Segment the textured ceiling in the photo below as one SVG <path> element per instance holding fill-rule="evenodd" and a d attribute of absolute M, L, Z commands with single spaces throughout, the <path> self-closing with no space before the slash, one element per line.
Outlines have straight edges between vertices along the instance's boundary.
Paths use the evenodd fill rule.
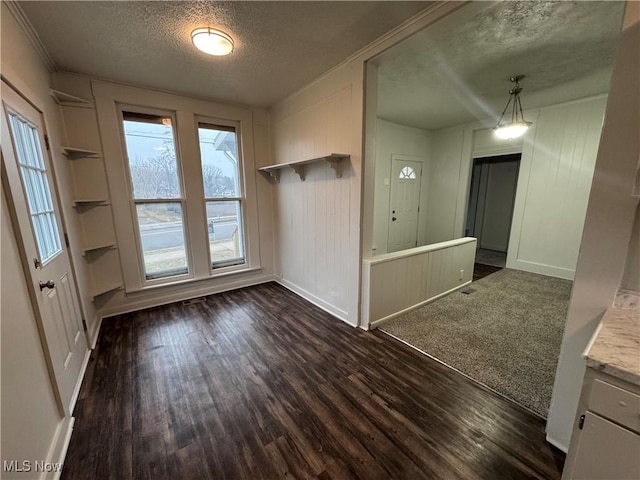
<path fill-rule="evenodd" d="M 279 2 L 213 1 L 182 2 L 178 1 L 26 1 L 19 3 L 59 70 L 80 73 L 124 82 L 255 106 L 270 106 L 292 93 L 385 33 L 427 7 L 430 2 L 362 1 Z M 190 32 L 200 26 L 218 27 L 235 38 L 235 51 L 227 57 L 212 57 L 197 51 L 191 43 Z"/>
<path fill-rule="evenodd" d="M 419 33 L 388 51 L 377 60 L 379 71 L 378 116 L 396 123 L 420 128 L 435 129 L 490 117 L 496 121 L 508 98 L 509 76 L 524 73 L 522 101 L 525 108 L 558 103 L 608 91 L 612 61 L 621 25 L 624 1 L 594 2 L 590 1 L 568 2 L 513 1 L 500 3 L 476 2 Z"/>

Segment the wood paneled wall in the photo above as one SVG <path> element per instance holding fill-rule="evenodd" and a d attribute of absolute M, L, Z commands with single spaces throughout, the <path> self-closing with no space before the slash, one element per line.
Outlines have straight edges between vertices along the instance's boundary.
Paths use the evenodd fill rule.
<path fill-rule="evenodd" d="M 325 161 L 305 166 L 305 181 L 301 180 L 292 170 L 283 170 L 278 184 L 274 184 L 275 236 L 275 248 L 278 278 L 280 282 L 343 320 L 355 323 L 354 319 L 349 319 L 348 304 L 348 271 L 350 240 L 353 233 L 350 228 L 352 221 L 350 211 L 351 199 L 355 182 L 355 172 L 350 161 L 343 161 L 342 177 L 337 179 L 334 172 Z M 348 86 L 301 110 L 278 119 L 272 125 L 273 164 L 320 157 L 332 153 L 352 153 L 349 119 L 352 104 L 352 86 Z"/>
<path fill-rule="evenodd" d="M 459 239 L 378 256 L 363 261 L 363 327 L 374 327 L 401 314 L 419 307 L 471 282 L 473 273 L 476 245 L 476 238 L 466 237 Z"/>
<path fill-rule="evenodd" d="M 584 222 L 601 132 L 606 102 L 606 97 L 600 97 L 541 109 L 532 133 L 536 137 L 524 146 L 521 163 L 507 262 L 507 267 L 569 279 L 573 279 L 578 258 Z"/>

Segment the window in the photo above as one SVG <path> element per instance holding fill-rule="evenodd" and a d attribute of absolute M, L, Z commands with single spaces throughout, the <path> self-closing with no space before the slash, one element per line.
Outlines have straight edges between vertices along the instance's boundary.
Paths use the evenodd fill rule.
<path fill-rule="evenodd" d="M 48 177 L 37 128 L 13 112 L 9 112 L 9 121 L 22 181 L 27 199 L 30 216 L 39 255 L 42 265 L 62 251 L 61 240 L 52 199 Z"/>
<path fill-rule="evenodd" d="M 408 166 L 406 166 L 401 169 L 399 176 L 400 179 L 416 179 L 416 174 L 413 168 Z"/>
<path fill-rule="evenodd" d="M 189 274 L 183 213 L 185 199 L 181 183 L 180 166 L 176 153 L 173 126 L 174 122 L 171 115 L 154 115 L 123 111 L 123 124 L 131 188 L 131 199 L 135 213 L 134 217 L 137 222 L 139 247 L 142 253 L 144 272 L 146 280 L 151 280 Z"/>
<path fill-rule="evenodd" d="M 217 268 L 245 263 L 244 252 L 242 203 L 243 199 L 240 178 L 240 161 L 238 153 L 236 132 L 234 127 L 198 123 L 198 130 L 203 184 L 204 190 L 209 248 L 212 268 Z"/>

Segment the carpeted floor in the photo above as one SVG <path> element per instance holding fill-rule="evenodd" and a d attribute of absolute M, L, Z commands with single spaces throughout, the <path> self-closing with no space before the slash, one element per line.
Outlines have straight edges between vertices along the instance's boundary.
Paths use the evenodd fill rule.
<path fill-rule="evenodd" d="M 509 269 L 503 269 L 426 306 L 385 323 L 380 329 L 412 345 L 519 403 L 546 418 L 548 410 L 572 286 L 571 281 Z"/>

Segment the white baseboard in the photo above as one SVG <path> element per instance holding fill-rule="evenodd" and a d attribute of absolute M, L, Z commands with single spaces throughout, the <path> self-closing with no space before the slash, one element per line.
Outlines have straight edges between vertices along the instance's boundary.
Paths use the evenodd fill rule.
<path fill-rule="evenodd" d="M 100 310 L 99 315 L 103 318 L 137 311 L 200 297 L 265 283 L 276 280 L 272 274 L 266 274 L 213 286 L 206 286 L 162 295 L 158 292 L 150 298 L 146 298 L 136 302 L 130 302 L 113 308 Z"/>
<path fill-rule="evenodd" d="M 354 322 L 350 321 L 348 317 L 348 313 L 332 305 L 300 287 L 285 279 L 281 278 L 276 278 L 275 281 L 284 287 L 325 311 L 336 317 L 346 323 L 352 326 L 357 326 Z"/>
<path fill-rule="evenodd" d="M 46 463 L 60 466 L 60 469 L 52 468 L 52 471 L 43 471 L 39 476 L 39 480 L 58 480 L 61 476 L 62 468 L 70 442 L 75 420 L 75 417 L 65 417 L 59 424 L 51 444 L 47 458 Z"/>
<path fill-rule="evenodd" d="M 422 307 L 434 301 L 466 286 L 470 285 L 472 282 L 471 280 L 437 295 L 412 306 L 406 308 L 370 323 L 369 325 L 369 329 L 374 329 L 387 322 L 394 318 Z"/>
<path fill-rule="evenodd" d="M 508 257 L 507 261 L 506 268 L 525 271 L 569 280 L 573 280 L 575 276 L 575 270 L 527 261 L 517 259 L 511 262 Z"/>
<path fill-rule="evenodd" d="M 562 443 L 553 438 L 548 434 L 546 436 L 546 441 L 552 445 L 566 454 L 568 453 L 568 447 L 566 446 Z"/>
<path fill-rule="evenodd" d="M 93 350 L 96 346 L 99 334 L 101 328 L 102 322 L 103 317 L 99 315 L 96 315 L 96 318 L 93 323 L 94 327 L 93 330 L 90 335 L 90 343 L 89 348 Z"/>
<path fill-rule="evenodd" d="M 71 397 L 69 407 L 69 414 L 73 416 L 73 411 L 81 388 L 84 377 L 91 353 L 91 349 L 88 349 L 85 354 L 79 373 L 78 378 L 74 387 Z"/>

